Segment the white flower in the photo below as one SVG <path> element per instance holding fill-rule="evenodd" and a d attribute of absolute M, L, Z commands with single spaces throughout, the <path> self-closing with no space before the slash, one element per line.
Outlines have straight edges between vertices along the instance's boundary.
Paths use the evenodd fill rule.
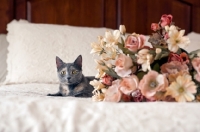
<path fill-rule="evenodd" d="M 91 50 L 90 54 L 96 53 L 100 53 L 103 49 L 98 43 L 91 43 L 92 50 Z"/>
<path fill-rule="evenodd" d="M 149 50 L 147 49 L 143 49 L 139 51 L 137 55 L 138 58 L 137 63 L 142 65 L 142 70 L 146 72 L 147 70 L 151 70 L 150 65 L 153 61 L 153 55 L 149 54 Z"/>
<path fill-rule="evenodd" d="M 92 99 L 94 101 L 103 101 L 105 96 L 105 93 L 107 89 L 105 88 L 106 86 L 99 81 L 97 80 L 92 80 L 94 81 L 90 81 L 90 84 L 94 87 Z M 103 92 L 100 92 L 101 91 Z"/>
<path fill-rule="evenodd" d="M 115 60 L 114 59 L 116 58 L 117 54 L 116 48 L 114 47 L 104 47 L 104 53 L 100 55 L 102 60 L 106 60 L 107 61 L 111 59 Z"/>
<path fill-rule="evenodd" d="M 193 81 L 192 80 L 191 76 L 187 74 L 183 74 L 185 75 L 179 76 L 176 78 L 176 81 L 172 82 L 170 86 L 167 89 L 166 96 L 169 95 L 170 95 L 174 98 L 175 98 L 176 101 L 181 102 L 191 101 L 195 99 L 195 96 L 192 94 L 194 94 L 198 91 L 196 89 L 197 87 Z"/>
<path fill-rule="evenodd" d="M 117 45 L 107 44 L 104 41 L 102 37 L 99 37 L 99 41 L 97 42 L 91 43 L 91 45 L 92 49 L 90 53 L 92 53 L 90 54 L 94 53 L 98 54 L 101 58 L 102 60 L 106 60 L 107 61 L 111 59 L 114 60 L 116 58 L 117 54 L 120 50 Z"/>
<path fill-rule="evenodd" d="M 176 27 L 177 26 L 172 25 L 169 27 L 170 26 L 165 26 L 165 28 L 166 32 L 173 31 L 173 30 L 177 30 Z"/>
<path fill-rule="evenodd" d="M 92 50 L 91 50 L 90 54 L 96 53 L 99 54 L 105 53 L 102 51 L 104 51 L 104 47 L 105 43 L 104 45 L 105 42 L 101 39 L 99 37 L 99 41 L 97 42 L 95 42 L 91 43 Z"/>
<path fill-rule="evenodd" d="M 124 25 L 120 25 L 119 29 L 121 33 L 121 34 L 125 34 L 126 33 L 126 29 Z"/>
<path fill-rule="evenodd" d="M 99 78 L 103 77 L 106 73 L 103 71 L 99 69 L 97 69 L 98 73 L 94 76 L 97 78 Z"/>
<path fill-rule="evenodd" d="M 105 94 L 107 90 L 107 88 L 103 88 L 102 87 L 101 92 Z"/>
<path fill-rule="evenodd" d="M 156 54 L 157 54 L 161 53 L 162 49 L 160 48 L 156 48 Z"/>
<path fill-rule="evenodd" d="M 118 30 L 114 30 L 113 33 L 110 31 L 106 31 L 105 34 L 104 41 L 109 45 L 113 45 L 117 44 L 120 37 L 120 31 Z"/>
<path fill-rule="evenodd" d="M 105 97 L 105 93 L 102 93 L 98 90 L 94 90 L 93 93 L 92 100 L 95 101 L 103 101 Z"/>
<path fill-rule="evenodd" d="M 101 60 L 95 60 L 95 61 L 97 64 L 96 68 L 98 72 L 96 76 L 94 77 L 99 78 L 100 78 L 104 76 L 106 74 L 105 71 L 108 70 L 108 69 L 105 63 Z"/>
<path fill-rule="evenodd" d="M 105 85 L 101 83 L 101 82 L 97 80 L 92 80 L 94 81 L 90 81 L 90 84 L 96 89 L 94 90 L 99 90 L 106 87 L 105 86 Z"/>
<path fill-rule="evenodd" d="M 169 39 L 167 41 L 168 45 L 168 49 L 173 52 L 175 53 L 177 52 L 179 48 L 185 48 L 190 42 L 189 38 L 184 36 L 183 36 L 185 32 L 185 30 L 181 30 L 179 31 L 174 27 L 176 26 L 171 25 L 173 26 L 169 26 L 171 27 L 167 30 L 168 32 Z"/>

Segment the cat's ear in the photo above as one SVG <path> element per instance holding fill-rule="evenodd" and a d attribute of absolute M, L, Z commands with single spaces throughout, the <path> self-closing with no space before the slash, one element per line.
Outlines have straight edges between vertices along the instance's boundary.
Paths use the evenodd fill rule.
<path fill-rule="evenodd" d="M 63 61 L 58 57 L 56 55 L 56 64 L 58 69 L 63 65 Z"/>
<path fill-rule="evenodd" d="M 81 70 L 82 68 L 82 57 L 83 56 L 79 55 L 74 62 L 74 64 L 80 68 Z"/>

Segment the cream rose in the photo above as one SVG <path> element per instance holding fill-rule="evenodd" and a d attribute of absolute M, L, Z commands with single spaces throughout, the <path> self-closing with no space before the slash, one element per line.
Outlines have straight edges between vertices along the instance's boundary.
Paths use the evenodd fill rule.
<path fill-rule="evenodd" d="M 124 77 L 129 76 L 127 75 L 131 74 L 132 70 L 131 68 L 133 65 L 132 59 L 128 56 L 127 56 L 124 54 L 119 54 L 115 64 L 116 65 L 115 70 L 115 71 L 119 76 Z"/>
<path fill-rule="evenodd" d="M 142 70 L 146 72 L 147 70 L 151 70 L 150 65 L 153 61 L 153 55 L 149 53 L 149 50 L 147 49 L 143 49 L 139 51 L 137 55 L 138 60 L 137 58 L 137 63 L 142 65 Z"/>
<path fill-rule="evenodd" d="M 113 102 L 119 102 L 121 100 L 122 94 L 120 90 L 119 89 L 120 84 L 120 80 L 116 80 L 112 82 L 112 84 L 108 89 L 105 94 L 105 96 L 104 101 Z"/>
<path fill-rule="evenodd" d="M 120 89 L 124 94 L 129 95 L 137 89 L 139 84 L 139 81 L 137 77 L 138 76 L 132 75 L 131 76 L 123 78 L 121 82 L 120 83 Z"/>

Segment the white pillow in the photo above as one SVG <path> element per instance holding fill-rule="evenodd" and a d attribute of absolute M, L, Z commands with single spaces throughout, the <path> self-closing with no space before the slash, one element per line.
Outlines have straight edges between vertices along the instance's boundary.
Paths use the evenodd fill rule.
<path fill-rule="evenodd" d="M 198 33 L 192 32 L 186 35 L 189 37 L 191 43 L 184 49 L 189 52 L 199 49 L 200 49 L 200 34 Z"/>
<path fill-rule="evenodd" d="M 0 34 L 0 83 L 4 81 L 6 77 L 7 72 L 6 67 L 7 69 L 6 61 L 7 55 L 7 51 L 8 43 L 6 39 L 6 34 Z"/>
<path fill-rule="evenodd" d="M 9 23 L 7 28 L 8 32 L 7 39 L 9 43 L 7 63 L 8 67 L 7 68 L 8 72 L 5 83 L 9 84 L 12 83 L 30 83 L 34 82 L 41 83 L 58 83 L 56 64 L 55 60 L 56 56 L 60 57 L 64 62 L 74 62 L 78 55 L 82 54 L 83 60 L 83 72 L 85 76 L 95 76 L 96 72 L 95 68 L 96 64 L 95 64 L 93 56 L 90 54 L 91 46 L 90 47 L 91 42 L 96 42 L 99 35 L 104 35 L 106 28 L 98 28 L 78 27 L 63 25 L 37 24 L 29 23 L 25 21 L 17 21 L 15 20 Z"/>

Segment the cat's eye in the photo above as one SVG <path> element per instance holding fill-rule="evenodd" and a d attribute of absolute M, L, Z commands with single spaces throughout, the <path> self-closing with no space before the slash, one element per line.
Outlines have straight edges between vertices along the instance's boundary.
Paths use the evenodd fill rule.
<path fill-rule="evenodd" d="M 73 69 L 72 74 L 76 74 L 77 72 L 78 71 L 74 70 Z"/>
<path fill-rule="evenodd" d="M 62 71 L 61 74 L 61 75 L 65 75 L 66 73 L 66 71 Z"/>

